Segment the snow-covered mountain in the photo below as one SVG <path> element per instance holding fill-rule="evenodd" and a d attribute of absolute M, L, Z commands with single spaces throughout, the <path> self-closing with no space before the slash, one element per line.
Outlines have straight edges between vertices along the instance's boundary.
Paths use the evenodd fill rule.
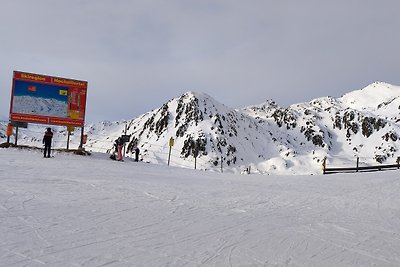
<path fill-rule="evenodd" d="M 170 165 L 194 168 L 194 154 L 198 150 L 197 168 L 241 172 L 250 167 L 251 171 L 266 174 L 300 174 L 321 173 L 322 158 L 327 157 L 329 164 L 353 164 L 355 157 L 361 157 L 361 163 L 394 162 L 398 156 L 400 129 L 397 123 L 400 119 L 400 87 L 381 82 L 376 82 L 362 89 L 351 92 L 339 98 L 327 97 L 315 99 L 307 103 L 294 104 L 286 108 L 280 107 L 273 101 L 269 100 L 262 104 L 239 109 L 235 109 L 225 106 L 208 95 L 194 92 L 188 92 L 167 102 L 159 108 L 128 121 L 112 122 L 103 122 L 87 125 L 85 129 L 88 135 L 87 150 L 106 152 L 111 151 L 115 138 L 125 133 L 131 136 L 131 142 L 127 145 L 128 156 L 131 147 L 138 146 L 141 151 L 141 160 L 165 165 L 168 161 L 169 143 L 171 136 L 175 141 L 171 153 Z M 32 138 L 28 132 L 23 139 L 32 142 Z M 63 128 L 62 137 L 67 134 Z M 78 134 L 73 138 L 78 139 Z"/>
<path fill-rule="evenodd" d="M 63 117 L 66 118 L 67 116 L 67 102 L 66 102 L 51 98 L 36 97 L 28 96 L 14 96 L 13 103 L 13 112 L 16 113 L 31 114 L 49 116 Z"/>

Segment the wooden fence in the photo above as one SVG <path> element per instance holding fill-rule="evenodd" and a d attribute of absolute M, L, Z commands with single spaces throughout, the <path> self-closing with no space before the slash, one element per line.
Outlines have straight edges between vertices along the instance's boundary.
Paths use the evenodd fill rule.
<path fill-rule="evenodd" d="M 396 161 L 396 164 L 383 164 L 371 166 L 359 166 L 359 158 L 357 158 L 357 162 L 355 167 L 327 167 L 326 162 L 326 157 L 323 162 L 322 167 L 323 174 L 344 173 L 366 172 L 380 171 L 387 170 L 391 170 L 400 169 L 400 157 L 398 157 Z"/>

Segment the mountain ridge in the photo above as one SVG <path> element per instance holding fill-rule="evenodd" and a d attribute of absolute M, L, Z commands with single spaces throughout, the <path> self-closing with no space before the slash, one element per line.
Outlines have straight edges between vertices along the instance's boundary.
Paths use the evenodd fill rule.
<path fill-rule="evenodd" d="M 200 169 L 209 169 L 242 172 L 250 167 L 253 172 L 264 174 L 320 174 L 322 161 L 326 156 L 331 164 L 352 164 L 356 156 L 362 158 L 365 164 L 392 161 L 398 156 L 400 129 L 396 124 L 400 119 L 400 87 L 381 82 L 375 82 L 364 88 L 350 92 L 337 99 L 329 96 L 314 99 L 308 102 L 294 104 L 287 107 L 280 107 L 271 99 L 260 104 L 238 109 L 231 108 L 217 101 L 207 94 L 190 91 L 168 101 L 160 107 L 131 120 L 115 122 L 101 122 L 87 125 L 85 129 L 89 137 L 86 149 L 101 152 L 110 152 L 115 138 L 124 133 L 132 136 L 127 148 L 129 158 L 131 148 L 138 146 L 141 151 L 141 157 L 143 161 L 159 164 L 167 164 L 170 137 L 174 138 L 171 165 L 192 168 L 195 154 Z"/>

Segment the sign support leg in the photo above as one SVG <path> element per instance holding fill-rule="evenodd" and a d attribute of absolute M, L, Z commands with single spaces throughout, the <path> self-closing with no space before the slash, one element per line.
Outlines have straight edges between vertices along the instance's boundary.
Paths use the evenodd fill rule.
<path fill-rule="evenodd" d="M 15 146 L 17 146 L 18 138 L 18 134 L 19 128 L 17 125 L 16 127 L 15 141 L 14 145 L 15 143 Z"/>
<path fill-rule="evenodd" d="M 83 147 L 83 142 L 84 130 L 84 126 L 82 126 L 81 131 L 81 135 L 79 148 L 82 149 Z"/>
<path fill-rule="evenodd" d="M 68 152 L 69 148 L 70 138 L 70 133 L 71 132 L 67 131 L 67 148 L 66 148 Z"/>

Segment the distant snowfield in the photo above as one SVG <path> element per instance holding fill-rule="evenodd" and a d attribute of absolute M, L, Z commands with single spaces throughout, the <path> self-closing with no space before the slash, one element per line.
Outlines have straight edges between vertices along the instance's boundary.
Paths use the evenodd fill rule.
<path fill-rule="evenodd" d="M 225 266 L 400 266 L 400 171 L 324 176 L 269 176 L 224 174 L 175 168 L 128 161 L 118 162 L 109 160 L 106 155 L 98 154 L 88 157 L 56 153 L 55 158 L 45 159 L 39 152 L 14 149 L 0 149 L 0 266 Z"/>

